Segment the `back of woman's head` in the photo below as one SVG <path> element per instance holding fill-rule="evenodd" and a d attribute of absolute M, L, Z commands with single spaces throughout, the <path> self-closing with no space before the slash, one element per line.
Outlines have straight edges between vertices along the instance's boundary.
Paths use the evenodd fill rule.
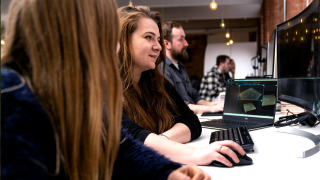
<path fill-rule="evenodd" d="M 18 71 L 28 80 L 31 88 L 48 113 L 52 121 L 60 154 L 57 159 L 63 159 L 64 168 L 70 179 L 111 179 L 113 166 L 117 153 L 120 136 L 120 126 L 122 106 L 121 102 L 122 92 L 120 77 L 118 73 L 116 47 L 119 35 L 118 19 L 115 2 L 111 0 L 12 0 L 9 10 L 6 28 L 6 43 L 1 52 L 1 64 L 5 64 L 11 60 L 18 67 Z"/>
<path fill-rule="evenodd" d="M 118 12 L 120 20 L 120 49 L 118 54 L 120 62 L 119 67 L 124 89 L 124 109 L 128 116 L 135 122 L 139 124 L 146 129 L 157 133 L 161 133 L 171 128 L 173 121 L 173 116 L 169 109 L 175 111 L 175 108 L 170 98 L 166 92 L 164 86 L 164 77 L 162 74 L 164 72 L 164 67 L 161 74 L 160 70 L 159 66 L 162 62 L 165 68 L 165 62 L 166 58 L 164 48 L 165 50 L 162 28 L 162 18 L 159 12 L 154 11 L 150 11 L 149 7 L 143 6 L 132 6 L 134 7 L 126 6 L 118 9 Z M 138 48 L 136 47 L 132 47 L 132 33 L 137 29 L 139 18 L 148 18 L 153 20 L 157 24 L 160 35 L 160 44 L 162 49 L 155 63 L 155 68 L 153 69 L 142 72 L 140 80 L 138 83 L 134 83 L 133 78 L 133 68 L 134 63 L 132 55 L 133 48 Z"/>

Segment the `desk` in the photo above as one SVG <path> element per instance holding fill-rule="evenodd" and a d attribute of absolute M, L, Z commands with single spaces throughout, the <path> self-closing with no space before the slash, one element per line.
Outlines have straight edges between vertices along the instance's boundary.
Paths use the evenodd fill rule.
<path fill-rule="evenodd" d="M 311 180 L 316 179 L 320 179 L 320 152 L 308 158 L 298 158 L 299 154 L 301 156 L 302 152 L 314 147 L 314 143 L 309 139 L 291 134 L 278 132 L 282 128 L 268 127 L 267 128 L 249 131 L 254 143 L 254 152 L 248 152 L 247 155 L 253 159 L 253 164 L 246 166 L 237 166 L 230 168 L 223 168 L 211 166 L 198 166 L 210 175 L 212 179 L 217 179 L 221 180 L 230 179 L 247 179 L 245 180 L 262 179 L 280 179 L 287 180 L 306 179 Z M 200 148 L 208 145 L 211 132 L 217 131 L 213 129 L 202 128 L 202 134 L 198 139 L 186 144 L 190 146 Z M 289 127 L 294 128 L 312 133 L 316 135 L 320 135 L 320 125 L 313 128 L 302 126 Z M 220 117 L 206 117 L 204 118 L 199 116 L 200 121 L 205 121 L 209 119 L 215 119 Z M 282 115 L 276 115 L 277 120 Z"/>

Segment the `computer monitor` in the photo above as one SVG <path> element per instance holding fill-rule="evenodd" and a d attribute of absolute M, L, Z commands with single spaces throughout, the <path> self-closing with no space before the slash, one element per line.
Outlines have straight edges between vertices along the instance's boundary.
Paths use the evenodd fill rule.
<path fill-rule="evenodd" d="M 267 60 L 268 48 L 268 44 L 266 44 L 260 47 L 261 49 L 261 56 L 260 61 L 258 60 L 260 68 L 259 66 L 258 76 L 259 74 L 259 76 L 264 77 L 266 74 L 267 76 L 266 71 L 266 64 Z M 260 70 L 260 75 L 259 73 Z"/>
<path fill-rule="evenodd" d="M 274 30 L 269 39 L 268 46 L 268 51 L 266 65 L 267 66 L 266 69 L 266 75 L 269 76 L 273 77 L 275 78 L 277 77 L 274 77 L 274 68 L 275 56 L 276 40 L 276 30 Z"/>
<path fill-rule="evenodd" d="M 294 17 L 278 25 L 277 26 L 277 53 L 278 87 L 278 99 L 298 106 L 308 111 L 318 118 L 319 121 L 320 117 L 320 42 L 320 13 L 319 0 L 313 0 L 313 2 L 303 11 Z"/>

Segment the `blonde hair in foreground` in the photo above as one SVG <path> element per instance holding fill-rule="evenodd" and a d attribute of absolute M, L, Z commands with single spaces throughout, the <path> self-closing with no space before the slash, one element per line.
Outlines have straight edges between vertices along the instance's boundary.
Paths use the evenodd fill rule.
<path fill-rule="evenodd" d="M 117 156 L 120 139 L 120 129 L 122 106 L 122 88 L 117 66 L 116 46 L 118 41 L 119 32 L 118 19 L 115 2 L 111 0 L 12 0 L 9 10 L 6 28 L 6 43 L 1 52 L 1 65 L 6 64 L 12 57 L 14 63 L 19 66 L 19 71 L 29 82 L 32 89 L 51 118 L 55 133 L 58 148 L 56 172 L 50 172 L 56 175 L 59 170 L 60 159 L 62 159 L 64 169 L 69 178 L 73 180 L 84 179 L 96 180 L 101 179 L 111 179 L 114 162 Z"/>

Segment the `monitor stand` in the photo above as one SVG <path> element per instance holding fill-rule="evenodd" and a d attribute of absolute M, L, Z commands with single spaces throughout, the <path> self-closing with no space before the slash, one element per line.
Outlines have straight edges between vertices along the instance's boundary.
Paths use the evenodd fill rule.
<path fill-rule="evenodd" d="M 292 134 L 304 137 L 309 139 L 314 142 L 315 146 L 312 148 L 308 150 L 302 152 L 302 158 L 306 158 L 311 156 L 315 154 L 320 151 L 320 135 L 317 136 L 311 133 L 305 131 L 299 130 L 295 128 L 290 127 L 286 127 L 284 128 L 279 128 L 277 131 L 277 132 L 286 133 Z"/>

